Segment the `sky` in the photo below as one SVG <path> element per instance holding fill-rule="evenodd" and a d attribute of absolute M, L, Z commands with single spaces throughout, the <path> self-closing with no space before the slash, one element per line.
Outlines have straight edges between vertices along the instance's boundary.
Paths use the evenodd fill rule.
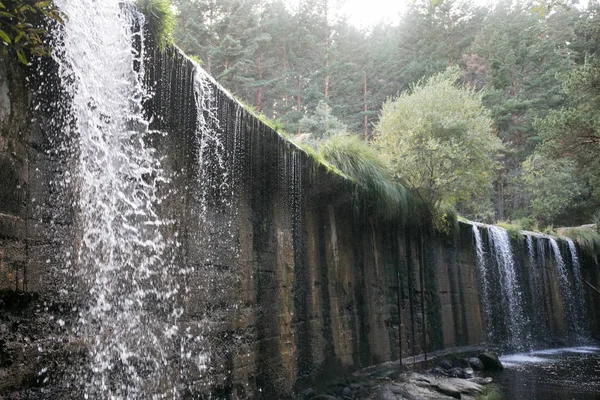
<path fill-rule="evenodd" d="M 385 18 L 391 22 L 398 21 L 398 13 L 404 9 L 412 0 L 347 0 L 341 10 L 349 16 L 349 21 L 356 26 L 363 27 L 368 27 Z M 473 0 L 476 5 L 486 5 L 494 0 Z"/>

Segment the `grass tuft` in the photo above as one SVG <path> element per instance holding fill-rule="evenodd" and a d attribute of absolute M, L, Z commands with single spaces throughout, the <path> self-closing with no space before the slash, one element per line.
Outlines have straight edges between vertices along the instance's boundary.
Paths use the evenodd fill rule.
<path fill-rule="evenodd" d="M 568 237 L 575 241 L 579 246 L 582 249 L 592 256 L 600 255 L 600 233 L 596 230 L 592 228 L 585 228 L 568 228 L 560 231 L 561 235 Z"/>
<path fill-rule="evenodd" d="M 137 0 L 137 5 L 146 18 L 146 25 L 148 29 L 154 37 L 159 48 L 162 51 L 169 45 L 173 43 L 173 33 L 176 26 L 176 20 L 172 5 L 170 0 Z"/>
<path fill-rule="evenodd" d="M 389 171 L 379 158 L 374 150 L 366 143 L 356 136 L 351 135 L 336 136 L 322 143 L 319 148 L 319 153 L 323 159 L 336 167 L 345 175 L 357 183 L 360 189 L 358 196 L 374 207 L 376 212 L 386 218 L 400 218 L 401 222 L 406 222 L 412 204 L 410 192 L 402 185 L 394 181 Z"/>

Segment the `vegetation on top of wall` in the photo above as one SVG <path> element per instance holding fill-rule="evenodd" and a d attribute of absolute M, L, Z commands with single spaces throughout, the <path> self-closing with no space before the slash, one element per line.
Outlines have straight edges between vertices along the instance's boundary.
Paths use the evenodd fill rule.
<path fill-rule="evenodd" d="M 22 64 L 28 65 L 28 53 L 34 56 L 44 56 L 50 54 L 50 48 L 44 43 L 44 39 L 48 32 L 47 28 L 40 27 L 39 22 L 45 17 L 51 22 L 55 22 L 60 24 L 64 24 L 64 16 L 51 1 L 39 1 L 34 3 L 24 0 L 0 0 L 0 42 L 4 44 L 2 47 L 2 55 L 7 55 L 10 49 Z"/>
<path fill-rule="evenodd" d="M 375 211 L 381 215 L 388 218 L 400 217 L 403 221 L 407 221 L 413 202 L 410 192 L 402 185 L 394 181 L 392 176 L 386 166 L 382 163 L 373 149 L 366 143 L 356 136 L 348 135 L 334 137 L 320 145 L 319 152 L 326 161 L 334 165 L 344 174 L 357 183 L 361 190 L 359 194 L 367 197 L 363 198 L 375 207 Z"/>
<path fill-rule="evenodd" d="M 495 225 L 505 229 L 508 233 L 509 237 L 514 240 L 519 240 L 523 238 L 522 230 L 523 230 L 522 226 L 520 225 L 518 221 L 516 221 L 512 223 L 510 222 L 497 222 Z"/>
<path fill-rule="evenodd" d="M 176 25 L 176 17 L 170 0 L 137 0 L 136 4 L 145 16 L 146 18 L 146 26 L 153 36 L 160 50 L 164 50 L 166 46 L 173 43 L 173 35 Z"/>
<path fill-rule="evenodd" d="M 584 249 L 587 253 L 591 255 L 595 255 L 600 254 L 600 233 L 592 228 L 581 227 L 577 228 L 567 228 L 559 231 L 561 235 L 571 238 L 578 244 L 580 248 Z"/>

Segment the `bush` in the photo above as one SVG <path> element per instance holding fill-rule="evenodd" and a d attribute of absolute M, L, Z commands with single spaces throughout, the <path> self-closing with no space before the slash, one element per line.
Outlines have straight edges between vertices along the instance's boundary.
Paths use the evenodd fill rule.
<path fill-rule="evenodd" d="M 139 8 L 146 17 L 146 26 L 156 41 L 156 43 L 161 51 L 165 49 L 166 46 L 173 43 L 173 33 L 176 25 L 176 21 L 173 9 L 170 0 L 137 0 L 137 4 Z"/>

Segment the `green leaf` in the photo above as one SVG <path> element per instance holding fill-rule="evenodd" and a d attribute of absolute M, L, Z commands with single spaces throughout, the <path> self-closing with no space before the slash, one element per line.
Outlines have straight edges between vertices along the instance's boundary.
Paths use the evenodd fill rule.
<path fill-rule="evenodd" d="M 7 44 L 11 44 L 12 42 L 9 36 L 2 30 L 0 30 L 0 39 Z"/>
<path fill-rule="evenodd" d="M 16 51 L 17 56 L 20 62 L 27 66 L 29 65 L 28 61 L 22 49 L 21 48 L 17 48 Z"/>

